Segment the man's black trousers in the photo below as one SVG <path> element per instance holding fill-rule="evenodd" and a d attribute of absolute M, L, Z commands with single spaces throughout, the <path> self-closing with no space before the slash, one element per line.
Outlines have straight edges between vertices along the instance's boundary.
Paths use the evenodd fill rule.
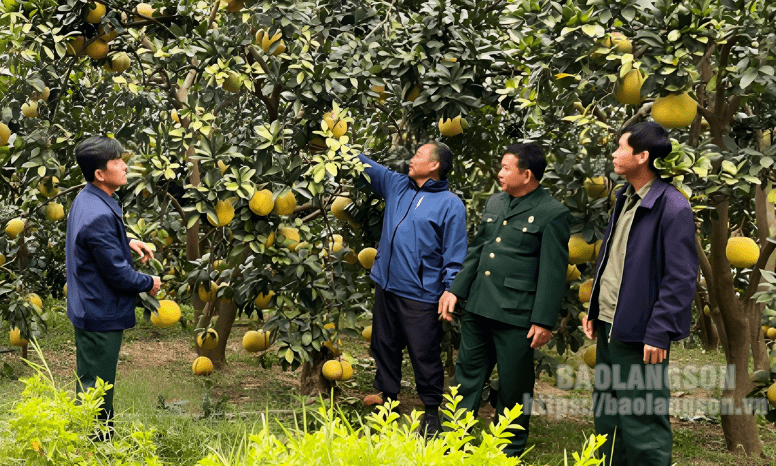
<path fill-rule="evenodd" d="M 374 387 L 386 394 L 398 394 L 400 390 L 402 357 L 403 349 L 407 346 L 414 372 L 418 396 L 426 406 L 439 406 L 442 402 L 444 375 L 440 351 L 440 344 L 443 332 L 441 323 L 438 319 L 438 305 L 434 303 L 426 303 L 401 297 L 376 285 L 372 329 L 371 350 L 377 366 Z"/>

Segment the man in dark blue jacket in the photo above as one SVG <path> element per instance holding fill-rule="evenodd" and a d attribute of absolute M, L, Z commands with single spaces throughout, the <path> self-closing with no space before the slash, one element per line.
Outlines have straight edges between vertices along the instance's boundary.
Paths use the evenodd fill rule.
<path fill-rule="evenodd" d="M 599 336 L 596 353 L 596 369 L 593 405 L 596 433 L 608 435 L 607 443 L 599 450 L 612 458 L 611 465 L 667 466 L 671 464 L 672 437 L 669 419 L 670 396 L 667 377 L 670 343 L 689 336 L 691 320 L 691 304 L 694 296 L 698 265 L 693 212 L 687 199 L 673 186 L 659 178 L 653 162 L 673 151 L 667 131 L 656 122 L 642 122 L 624 129 L 612 158 L 615 172 L 629 182 L 618 194 L 614 210 L 604 235 L 602 246 L 598 256 L 588 316 L 583 321 L 584 332 L 591 338 Z"/>
<path fill-rule="evenodd" d="M 111 197 L 115 190 L 127 183 L 127 165 L 122 159 L 123 148 L 119 142 L 107 137 L 92 137 L 80 142 L 74 152 L 87 184 L 74 200 L 69 212 L 66 241 L 67 299 L 67 314 L 74 326 L 77 356 L 77 372 L 80 382 L 78 392 L 95 386 L 97 377 L 110 384 L 114 384 L 123 330 L 135 326 L 135 304 L 137 293 L 145 291 L 154 296 L 161 287 L 160 279 L 134 271 L 131 251 L 135 250 L 145 262 L 154 255 L 144 242 L 128 239 L 122 219 L 122 210 L 118 203 Z M 111 419 L 113 415 L 113 389 L 106 391 L 100 419 Z"/>
<path fill-rule="evenodd" d="M 400 390 L 402 353 L 406 345 L 413 366 L 418 395 L 425 406 L 424 422 L 420 430 L 431 436 L 439 430 L 438 408 L 442 401 L 444 377 L 440 346 L 443 331 L 437 312 L 439 299 L 444 291 L 448 290 L 464 259 L 467 249 L 465 209 L 463 202 L 448 189 L 447 175 L 452 165 L 452 153 L 446 145 L 432 141 L 419 147 L 410 162 L 409 175 L 399 174 L 362 155 L 359 159 L 368 166 L 365 171 L 374 190 L 385 198 L 385 206 L 382 233 L 377 255 L 370 274 L 376 285 L 372 331 L 371 350 L 377 366 L 374 386 L 388 399 L 396 400 Z"/>

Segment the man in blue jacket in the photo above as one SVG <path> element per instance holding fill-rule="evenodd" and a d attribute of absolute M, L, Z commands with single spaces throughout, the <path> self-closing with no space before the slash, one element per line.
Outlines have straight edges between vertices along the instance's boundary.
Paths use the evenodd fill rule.
<path fill-rule="evenodd" d="M 437 312 L 440 295 L 449 288 L 465 257 L 467 248 L 465 208 L 463 202 L 448 189 L 447 175 L 452 165 L 452 151 L 440 142 L 430 142 L 419 147 L 410 162 L 409 175 L 399 174 L 382 166 L 363 155 L 358 156 L 368 166 L 365 170 L 373 189 L 385 199 L 384 219 L 379 247 L 370 275 L 376 286 L 372 329 L 371 350 L 377 366 L 374 387 L 383 392 L 384 398 L 396 400 L 400 390 L 402 353 L 406 345 L 413 366 L 418 395 L 426 408 L 421 430 L 430 437 L 439 430 L 438 406 L 442 403 L 444 376 L 440 345 L 443 331 Z"/>
<path fill-rule="evenodd" d="M 77 373 L 80 380 L 79 392 L 95 386 L 97 377 L 110 384 L 114 384 L 123 330 L 135 326 L 135 303 L 138 292 L 158 293 L 161 285 L 160 279 L 134 271 L 131 251 L 136 250 L 144 264 L 154 254 L 142 241 L 128 240 L 122 217 L 122 209 L 111 196 L 121 186 L 127 183 L 127 165 L 122 159 L 123 148 L 119 142 L 107 137 L 91 137 L 78 144 L 75 150 L 76 158 L 87 184 L 74 200 L 69 212 L 66 237 L 67 313 L 75 328 L 77 360 Z M 107 391 L 99 419 L 110 420 L 113 415 L 113 389 Z"/>
<path fill-rule="evenodd" d="M 607 442 L 599 451 L 611 456 L 611 465 L 667 466 L 671 464 L 672 437 L 669 419 L 670 394 L 666 374 L 671 342 L 689 336 L 691 320 L 691 304 L 694 297 L 698 263 L 693 212 L 687 199 L 673 186 L 659 178 L 653 161 L 669 154 L 673 150 L 667 131 L 656 122 L 642 122 L 624 129 L 613 157 L 614 171 L 629 182 L 620 191 L 598 255 L 588 316 L 583 321 L 584 332 L 591 338 L 598 336 L 593 406 L 596 433 L 609 435 Z"/>

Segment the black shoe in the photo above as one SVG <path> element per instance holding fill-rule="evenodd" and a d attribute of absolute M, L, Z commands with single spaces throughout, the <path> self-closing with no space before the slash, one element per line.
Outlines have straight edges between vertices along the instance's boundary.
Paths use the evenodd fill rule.
<path fill-rule="evenodd" d="M 440 432 L 440 421 L 439 417 L 437 413 L 425 413 L 420 427 L 420 431 L 424 436 L 427 440 L 432 438 Z"/>

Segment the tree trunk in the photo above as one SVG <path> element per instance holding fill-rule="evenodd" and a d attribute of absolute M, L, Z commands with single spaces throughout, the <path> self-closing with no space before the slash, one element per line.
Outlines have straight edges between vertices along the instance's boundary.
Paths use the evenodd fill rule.
<path fill-rule="evenodd" d="M 715 206 L 719 219 L 712 219 L 711 252 L 711 262 L 713 269 L 713 283 L 709 287 L 709 292 L 715 294 L 727 339 L 725 350 L 727 364 L 734 368 L 734 386 L 726 388 L 723 392 L 723 406 L 721 422 L 726 443 L 728 450 L 734 454 L 755 455 L 762 455 L 762 445 L 757 430 L 754 416 L 744 411 L 742 401 L 752 389 L 748 369 L 750 342 L 749 325 L 747 315 L 740 308 L 740 304 L 736 298 L 731 267 L 725 253 L 728 236 L 727 228 L 728 222 L 728 201 L 724 200 Z"/>
<path fill-rule="evenodd" d="M 753 371 L 764 370 L 769 371 L 770 365 L 767 348 L 760 324 L 764 309 L 764 303 L 756 303 L 754 299 L 749 299 L 741 305 L 749 321 L 749 332 L 753 361 Z"/>
<path fill-rule="evenodd" d="M 212 350 L 207 351 L 197 347 L 198 354 L 209 357 L 213 363 L 215 368 L 222 368 L 225 364 L 225 350 L 231 331 L 234 321 L 236 317 L 237 307 L 233 301 L 225 302 L 219 300 L 215 303 L 217 311 L 218 318 L 216 322 L 215 329 L 218 334 L 218 345 Z"/>
<path fill-rule="evenodd" d="M 702 309 L 707 305 L 701 297 L 700 293 L 696 291 L 695 299 L 696 307 L 698 310 L 698 324 L 700 331 L 700 336 L 703 349 L 708 351 L 718 348 L 720 340 L 710 316 L 707 316 Z"/>
<path fill-rule="evenodd" d="M 334 396 L 338 395 L 341 390 L 332 382 L 323 377 L 322 370 L 323 364 L 330 359 L 331 352 L 325 351 L 312 353 L 313 360 L 312 363 L 308 362 L 304 363 L 300 379 L 300 394 L 307 396 L 316 396 L 321 395 L 325 397 L 330 396 L 332 388 L 334 388 Z"/>

